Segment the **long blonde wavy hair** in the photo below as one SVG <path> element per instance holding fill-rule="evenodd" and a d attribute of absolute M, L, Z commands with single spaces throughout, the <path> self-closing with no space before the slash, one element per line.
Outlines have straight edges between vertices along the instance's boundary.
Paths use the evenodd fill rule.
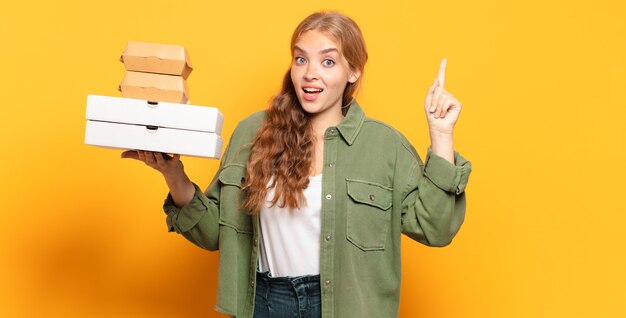
<path fill-rule="evenodd" d="M 246 195 L 241 207 L 253 214 L 257 214 L 265 203 L 268 187 L 268 182 L 273 181 L 269 186 L 275 188 L 275 195 L 271 202 L 272 206 L 277 204 L 281 207 L 298 208 L 306 201 L 302 191 L 308 186 L 313 160 L 315 139 L 309 118 L 309 114 L 304 111 L 298 100 L 291 77 L 291 69 L 287 69 L 280 92 L 272 98 L 263 123 L 254 138 L 247 166 L 247 177 L 242 187 Z M 348 83 L 343 94 L 342 105 L 347 106 L 352 100 L 361 82 L 363 70 L 368 57 L 361 31 L 354 21 L 347 16 L 334 12 L 317 12 L 304 19 L 296 28 L 291 39 L 292 62 L 295 45 L 302 34 L 308 31 L 317 30 L 336 41 L 351 70 L 360 72 L 361 76 L 353 83 Z M 344 106 L 344 112 L 348 110 Z"/>

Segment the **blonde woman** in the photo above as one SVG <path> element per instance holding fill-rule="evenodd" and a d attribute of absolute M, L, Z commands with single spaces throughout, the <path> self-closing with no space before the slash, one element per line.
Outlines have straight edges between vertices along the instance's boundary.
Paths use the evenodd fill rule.
<path fill-rule="evenodd" d="M 462 106 L 456 98 L 444 89 L 446 59 L 427 94 L 424 107 L 430 131 L 431 144 L 424 163 L 403 135 L 388 125 L 367 117 L 354 97 L 361 81 L 368 56 L 362 34 L 353 20 L 339 13 L 319 11 L 304 19 L 294 31 L 291 41 L 292 63 L 284 78 L 281 91 L 274 97 L 267 110 L 253 114 L 240 122 L 234 131 L 211 185 L 204 192 L 187 177 L 179 155 L 169 156 L 151 152 L 137 151 L 124 152 L 121 157 L 139 159 L 163 174 L 170 191 L 164 204 L 169 230 L 183 235 L 186 239 L 207 250 L 220 250 L 217 310 L 234 317 L 362 317 L 394 317 L 398 315 L 401 270 L 400 237 L 402 233 L 421 243 L 431 246 L 444 246 L 450 243 L 462 224 L 465 212 L 465 188 L 472 165 L 453 150 L 453 130 Z"/>

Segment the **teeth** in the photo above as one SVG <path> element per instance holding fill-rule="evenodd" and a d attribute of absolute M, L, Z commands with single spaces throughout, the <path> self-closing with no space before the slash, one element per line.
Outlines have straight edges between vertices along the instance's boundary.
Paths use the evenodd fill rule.
<path fill-rule="evenodd" d="M 304 91 L 308 93 L 316 93 L 321 92 L 324 90 L 317 88 L 304 88 Z"/>

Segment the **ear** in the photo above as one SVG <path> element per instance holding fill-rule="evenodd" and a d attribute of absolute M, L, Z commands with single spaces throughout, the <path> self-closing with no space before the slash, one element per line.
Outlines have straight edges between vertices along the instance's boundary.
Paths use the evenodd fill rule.
<path fill-rule="evenodd" d="M 355 71 L 355 72 L 351 74 L 348 80 L 348 82 L 352 84 L 356 82 L 359 78 L 361 74 L 361 72 L 359 71 Z"/>

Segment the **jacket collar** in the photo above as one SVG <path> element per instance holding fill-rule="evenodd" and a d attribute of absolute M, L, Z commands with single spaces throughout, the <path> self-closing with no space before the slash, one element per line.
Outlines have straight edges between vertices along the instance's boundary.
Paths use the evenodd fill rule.
<path fill-rule="evenodd" d="M 353 101 L 345 107 L 348 108 L 346 115 L 337 127 L 341 135 L 348 145 L 352 145 L 358 134 L 363 124 L 365 118 L 365 114 L 357 102 L 353 98 Z"/>

